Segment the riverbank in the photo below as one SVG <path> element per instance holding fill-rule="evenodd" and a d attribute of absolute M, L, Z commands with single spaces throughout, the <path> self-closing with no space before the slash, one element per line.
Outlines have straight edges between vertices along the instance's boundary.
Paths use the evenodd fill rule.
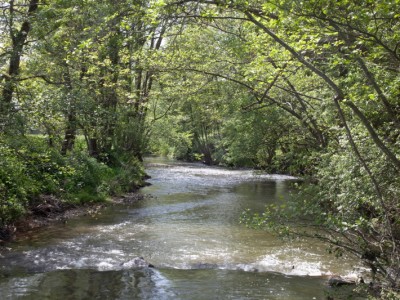
<path fill-rule="evenodd" d="M 0 229 L 0 246 L 25 236 L 33 231 L 40 230 L 47 226 L 59 223 L 63 224 L 67 223 L 69 219 L 85 216 L 90 217 L 94 217 L 102 211 L 103 209 L 112 205 L 130 205 L 142 200 L 146 197 L 146 196 L 137 192 L 132 192 L 121 196 L 113 197 L 101 202 L 95 202 L 79 204 L 73 204 L 65 201 L 52 195 L 43 195 L 39 197 L 41 203 L 29 207 L 25 215 L 14 222 Z"/>
<path fill-rule="evenodd" d="M 87 151 L 84 140 L 77 141 L 76 149 L 67 153 L 59 152 L 61 145 L 49 145 L 47 140 L 43 136 L 29 135 L 17 138 L 9 135 L 0 135 L 0 240 L 11 240 L 17 231 L 25 225 L 29 231 L 31 227 L 39 227 L 53 219 L 62 220 L 71 215 L 81 214 L 76 211 L 83 210 L 82 214 L 88 213 L 92 211 L 92 207 L 101 206 L 108 198 L 134 191 L 143 184 L 146 177 L 142 162 L 132 154 L 114 154 L 107 156 L 94 156 Z"/>

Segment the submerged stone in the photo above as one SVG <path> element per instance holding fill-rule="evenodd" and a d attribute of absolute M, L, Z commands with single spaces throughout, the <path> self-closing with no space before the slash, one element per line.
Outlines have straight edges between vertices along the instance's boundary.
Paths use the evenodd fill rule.
<path fill-rule="evenodd" d="M 348 285 L 352 285 L 356 283 L 355 281 L 343 278 L 339 276 L 331 276 L 328 281 L 328 285 L 332 287 L 339 286 Z"/>
<path fill-rule="evenodd" d="M 191 269 L 218 269 L 218 265 L 213 263 L 196 263 L 191 266 Z"/>
<path fill-rule="evenodd" d="M 154 265 L 153 265 L 149 263 L 142 257 L 137 257 L 135 258 L 123 263 L 121 263 L 121 267 L 124 269 L 141 268 L 154 268 Z"/>

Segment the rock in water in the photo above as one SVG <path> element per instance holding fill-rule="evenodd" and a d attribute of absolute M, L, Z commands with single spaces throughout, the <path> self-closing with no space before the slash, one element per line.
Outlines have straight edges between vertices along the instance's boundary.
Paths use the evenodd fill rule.
<path fill-rule="evenodd" d="M 191 266 L 191 269 L 218 269 L 218 265 L 217 264 L 209 263 L 196 263 Z"/>
<path fill-rule="evenodd" d="M 343 278 L 339 276 L 331 276 L 328 281 L 328 285 L 332 287 L 339 286 L 347 285 L 351 285 L 355 284 L 355 281 L 350 280 Z"/>
<path fill-rule="evenodd" d="M 154 268 L 154 265 L 153 265 L 149 263 L 142 257 L 137 257 L 121 264 L 121 266 L 123 269 L 142 268 Z"/>

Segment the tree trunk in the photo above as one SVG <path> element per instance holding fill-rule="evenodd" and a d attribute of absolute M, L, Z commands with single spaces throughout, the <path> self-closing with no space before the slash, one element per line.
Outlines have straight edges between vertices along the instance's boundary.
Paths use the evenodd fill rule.
<path fill-rule="evenodd" d="M 66 155 L 68 151 L 72 151 L 75 142 L 76 134 L 76 121 L 75 114 L 71 112 L 68 116 L 67 127 L 65 131 L 65 134 L 64 139 L 62 143 L 61 152 L 62 155 Z"/>
<path fill-rule="evenodd" d="M 69 101 L 69 105 L 67 115 L 67 122 L 64 137 L 62 144 L 60 153 L 63 155 L 66 155 L 68 151 L 72 151 L 75 142 L 77 126 L 76 125 L 76 120 L 75 97 L 71 96 Z M 69 66 L 65 61 L 64 65 L 66 69 L 64 74 L 65 82 L 65 86 L 68 94 L 73 95 L 73 87 L 72 82 L 69 71 Z M 80 78 L 82 80 L 84 74 L 82 70 Z"/>
<path fill-rule="evenodd" d="M 22 24 L 19 31 L 14 35 L 12 22 L 13 16 L 15 12 L 14 5 L 14 0 L 10 0 L 9 5 L 10 3 L 10 35 L 12 43 L 11 57 L 10 57 L 8 69 L 6 76 L 4 76 L 4 87 L 2 93 L 2 98 L 0 104 L 0 131 L 4 130 L 3 126 L 4 127 L 12 108 L 12 103 L 13 95 L 15 91 L 15 86 L 20 70 L 20 63 L 23 50 L 28 35 L 31 29 L 31 23 L 30 19 L 29 19 L 38 8 L 38 4 L 39 0 L 31 0 L 28 5 L 29 6 L 26 20 Z"/>
<path fill-rule="evenodd" d="M 88 140 L 88 144 L 89 154 L 90 156 L 96 158 L 96 160 L 99 156 L 99 154 L 98 143 L 97 138 L 89 138 Z"/>

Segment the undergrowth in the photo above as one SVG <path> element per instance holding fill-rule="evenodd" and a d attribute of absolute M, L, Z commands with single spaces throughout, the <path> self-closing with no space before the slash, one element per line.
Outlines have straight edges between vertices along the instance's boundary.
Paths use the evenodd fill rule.
<path fill-rule="evenodd" d="M 109 197 L 136 189 L 142 182 L 144 171 L 141 163 L 134 158 L 117 158 L 112 166 L 107 165 L 91 157 L 84 151 L 79 150 L 71 153 L 66 156 L 62 156 L 57 149 L 49 147 L 43 138 L 35 136 L 27 136 L 22 138 L 14 139 L 0 137 L 0 228 L 7 226 L 25 214 L 33 204 L 37 205 L 41 200 L 41 195 L 52 195 L 69 204 L 83 204 L 104 201 Z"/>

